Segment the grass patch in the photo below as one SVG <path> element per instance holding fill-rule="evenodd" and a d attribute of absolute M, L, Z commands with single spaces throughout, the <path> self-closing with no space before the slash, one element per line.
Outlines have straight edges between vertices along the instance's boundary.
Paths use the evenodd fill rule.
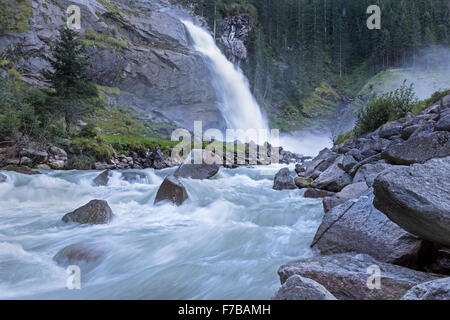
<path fill-rule="evenodd" d="M 0 0 L 0 2 L 2 9 L 0 12 L 0 34 L 11 33 L 22 33 L 28 31 L 30 28 L 29 20 L 33 15 L 33 10 L 31 6 L 31 1 L 21 0 Z"/>
<path fill-rule="evenodd" d="M 86 47 L 90 47 L 95 46 L 99 48 L 104 49 L 109 45 L 111 47 L 115 49 L 115 50 L 117 54 L 119 50 L 123 48 L 127 48 L 129 46 L 124 42 L 122 41 L 109 36 L 104 34 L 99 34 L 89 29 L 86 29 L 85 34 L 85 39 L 80 40 L 83 42 Z"/>

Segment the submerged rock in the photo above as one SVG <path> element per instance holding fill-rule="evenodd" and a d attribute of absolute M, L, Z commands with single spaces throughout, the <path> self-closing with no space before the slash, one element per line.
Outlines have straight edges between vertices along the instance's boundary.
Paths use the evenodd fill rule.
<path fill-rule="evenodd" d="M 8 178 L 4 175 L 0 173 L 0 183 L 2 183 L 6 181 L 7 179 Z"/>
<path fill-rule="evenodd" d="M 374 186 L 375 197 L 374 202 L 375 207 L 384 213 L 393 221 L 408 231 L 430 241 L 442 244 L 450 247 L 450 174 L 450 157 L 442 159 L 434 159 L 429 161 L 425 164 L 416 164 L 409 167 L 397 166 L 382 172 L 375 181 Z"/>
<path fill-rule="evenodd" d="M 168 176 L 163 182 L 158 191 L 155 200 L 154 204 L 157 204 L 161 202 L 168 201 L 172 202 L 178 206 L 180 206 L 188 199 L 188 195 L 186 190 L 184 186 L 178 178 L 174 176 Z"/>
<path fill-rule="evenodd" d="M 70 265 L 77 265 L 83 268 L 85 272 L 87 267 L 93 267 L 99 264 L 104 258 L 107 251 L 104 247 L 98 244 L 82 243 L 70 245 L 62 249 L 54 256 L 53 260 L 57 262 L 60 266 L 66 267 Z"/>
<path fill-rule="evenodd" d="M 110 170 L 106 170 L 100 174 L 94 179 L 93 183 L 97 186 L 105 186 L 107 185 L 109 181 L 109 177 L 111 176 L 111 172 Z"/>
<path fill-rule="evenodd" d="M 29 168 L 30 167 L 9 165 L 3 168 L 2 169 L 2 170 L 14 172 L 27 175 L 36 175 L 41 174 L 41 172 L 34 170 L 33 170 Z"/>
<path fill-rule="evenodd" d="M 311 279 L 305 278 L 298 275 L 294 275 L 287 280 L 283 285 L 275 294 L 272 298 L 272 300 L 337 300 L 325 287 Z"/>
<path fill-rule="evenodd" d="M 330 254 L 350 252 L 356 252 L 370 255 L 380 261 L 389 263 L 398 264 L 410 267 L 417 267 L 422 261 L 423 248 L 427 245 L 421 240 L 407 232 L 391 221 L 381 212 L 376 209 L 373 205 L 374 196 L 372 190 L 368 190 L 356 202 L 350 201 L 334 209 L 324 216 L 323 220 L 314 238 L 313 246 L 317 245 L 322 254 Z"/>
<path fill-rule="evenodd" d="M 145 173 L 137 172 L 123 172 L 122 175 L 122 179 L 127 182 L 132 183 L 138 182 L 146 179 L 147 177 Z"/>
<path fill-rule="evenodd" d="M 297 189 L 297 187 L 294 181 L 294 178 L 291 176 L 290 171 L 288 168 L 282 168 L 275 176 L 273 189 L 281 191 L 282 190 L 290 190 Z"/>
<path fill-rule="evenodd" d="M 340 300 L 399 300 L 408 290 L 417 285 L 425 282 L 439 279 L 438 275 L 421 272 L 398 266 L 381 262 L 376 260 L 369 255 L 348 253 L 326 256 L 320 256 L 308 259 L 303 259 L 289 263 L 280 267 L 278 273 L 283 284 L 292 276 L 297 275 L 314 280 L 323 286 L 333 295 Z M 368 285 L 372 272 L 370 268 L 375 266 L 379 267 L 381 271 L 381 290 L 371 290 Z"/>
<path fill-rule="evenodd" d="M 408 291 L 402 298 L 402 300 L 450 300 L 450 278 L 441 279 L 427 282 L 415 286 Z"/>
<path fill-rule="evenodd" d="M 106 224 L 110 222 L 113 218 L 113 214 L 111 209 L 106 201 L 100 200 L 92 200 L 87 204 L 72 212 L 65 215 L 62 219 L 63 222 L 74 222 L 82 224 Z"/>

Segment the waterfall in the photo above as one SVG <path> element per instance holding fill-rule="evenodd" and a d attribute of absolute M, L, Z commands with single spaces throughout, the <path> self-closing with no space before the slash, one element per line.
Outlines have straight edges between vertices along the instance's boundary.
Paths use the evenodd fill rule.
<path fill-rule="evenodd" d="M 228 128 L 236 130 L 240 129 L 245 130 L 253 129 L 260 130 L 268 130 L 267 123 L 262 114 L 260 107 L 250 91 L 248 82 L 242 71 L 231 63 L 222 53 L 216 44 L 209 32 L 195 25 L 191 21 L 182 20 L 192 39 L 195 49 L 202 54 L 213 76 L 213 84 L 221 106 L 221 111 Z"/>

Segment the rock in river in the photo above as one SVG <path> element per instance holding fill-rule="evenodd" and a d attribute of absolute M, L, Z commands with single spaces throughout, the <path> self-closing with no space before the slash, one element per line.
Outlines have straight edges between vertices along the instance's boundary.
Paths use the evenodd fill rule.
<path fill-rule="evenodd" d="M 374 186 L 375 197 L 374 202 L 375 207 L 384 213 L 393 221 L 406 230 L 425 239 L 450 247 L 450 174 L 450 157 L 440 159 L 433 159 L 424 164 L 416 164 L 409 167 L 398 166 L 387 170 L 380 174 L 375 181 Z"/>
<path fill-rule="evenodd" d="M 297 187 L 294 181 L 294 178 L 291 176 L 290 171 L 288 168 L 283 168 L 275 176 L 273 189 L 276 190 L 288 190 L 297 189 Z"/>
<path fill-rule="evenodd" d="M 178 206 L 183 205 L 184 201 L 188 199 L 188 195 L 186 190 L 184 186 L 178 178 L 174 176 L 168 176 L 163 182 L 158 191 L 155 200 L 154 205 L 164 201 L 170 201 Z"/>
<path fill-rule="evenodd" d="M 94 179 L 94 185 L 99 186 L 105 186 L 108 184 L 109 178 L 111 175 L 111 174 L 110 170 L 105 170 Z"/>
<path fill-rule="evenodd" d="M 87 204 L 72 212 L 65 215 L 62 219 L 65 222 L 74 222 L 82 224 L 106 224 L 110 222 L 113 218 L 113 214 L 111 209 L 106 201 L 100 200 L 92 200 Z"/>

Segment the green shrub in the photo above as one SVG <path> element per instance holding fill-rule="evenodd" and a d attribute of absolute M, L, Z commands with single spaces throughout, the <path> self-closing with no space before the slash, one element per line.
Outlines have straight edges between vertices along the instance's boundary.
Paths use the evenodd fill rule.
<path fill-rule="evenodd" d="M 346 133 L 341 134 L 334 139 L 334 145 L 338 145 L 343 144 L 350 142 L 350 140 L 354 138 L 355 134 L 354 130 L 352 130 Z"/>
<path fill-rule="evenodd" d="M 413 83 L 408 87 L 405 81 L 400 88 L 385 94 L 379 96 L 375 96 L 367 105 L 358 112 L 357 117 L 357 123 L 354 131 L 356 136 L 360 136 L 370 132 L 374 131 L 389 121 L 395 120 L 405 116 L 407 113 L 412 111 L 417 101 L 413 88 Z"/>
<path fill-rule="evenodd" d="M 98 133 L 93 124 L 89 124 L 83 127 L 78 135 L 79 137 L 86 138 L 96 138 L 98 134 Z"/>
<path fill-rule="evenodd" d="M 95 158 L 89 156 L 81 155 L 80 156 L 76 156 L 68 160 L 67 165 L 67 167 L 71 169 L 82 170 L 90 170 L 95 162 Z"/>
<path fill-rule="evenodd" d="M 75 138 L 72 141 L 74 152 L 80 156 L 82 155 L 92 157 L 97 161 L 106 161 L 110 159 L 115 156 L 115 151 L 106 141 L 99 137 L 94 139 L 90 138 L 79 137 Z"/>

